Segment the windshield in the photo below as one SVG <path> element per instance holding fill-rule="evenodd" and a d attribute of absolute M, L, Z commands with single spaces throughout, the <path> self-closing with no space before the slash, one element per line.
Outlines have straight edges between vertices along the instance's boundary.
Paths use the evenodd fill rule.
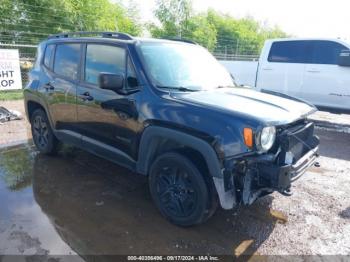
<path fill-rule="evenodd" d="M 221 87 L 234 86 L 234 82 L 230 75 L 222 65 L 205 49 L 197 45 L 178 43 L 164 43 L 157 42 L 153 43 L 143 43 L 140 45 L 140 49 L 145 65 L 147 71 L 156 85 L 160 88 L 174 88 L 186 91 L 207 90 Z"/>

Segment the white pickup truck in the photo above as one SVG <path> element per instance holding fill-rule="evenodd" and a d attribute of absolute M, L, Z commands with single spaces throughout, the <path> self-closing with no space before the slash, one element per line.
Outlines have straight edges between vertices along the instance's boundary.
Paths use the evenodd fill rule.
<path fill-rule="evenodd" d="M 251 86 L 260 91 L 268 91 L 277 92 L 302 99 L 322 108 L 343 109 L 350 110 L 350 44 L 337 39 L 275 39 L 266 41 L 258 62 L 230 61 L 220 61 L 231 73 L 238 84 Z"/>

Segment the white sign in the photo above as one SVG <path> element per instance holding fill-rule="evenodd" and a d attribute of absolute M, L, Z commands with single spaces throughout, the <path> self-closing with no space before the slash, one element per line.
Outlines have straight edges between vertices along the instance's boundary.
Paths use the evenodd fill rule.
<path fill-rule="evenodd" d="M 5 90 L 22 89 L 22 84 L 20 66 L 19 57 L 19 53 L 17 49 L 0 49 L 0 91 Z"/>

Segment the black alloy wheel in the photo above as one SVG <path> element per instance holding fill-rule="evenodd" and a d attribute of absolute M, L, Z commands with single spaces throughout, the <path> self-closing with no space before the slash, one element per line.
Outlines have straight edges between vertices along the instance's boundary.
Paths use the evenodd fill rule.
<path fill-rule="evenodd" d="M 38 109 L 33 112 L 31 119 L 31 127 L 33 139 L 34 143 L 39 151 L 42 153 L 51 155 L 57 153 L 60 144 L 56 137 L 54 135 L 47 117 L 45 112 L 41 109 Z"/>
<path fill-rule="evenodd" d="M 204 222 L 208 217 L 210 206 L 210 200 L 208 187 L 202 175 L 191 161 L 184 156 L 174 152 L 166 153 L 157 158 L 152 165 L 149 176 L 150 190 L 154 201 L 161 213 L 171 222 L 177 225 L 184 226 L 190 226 Z"/>

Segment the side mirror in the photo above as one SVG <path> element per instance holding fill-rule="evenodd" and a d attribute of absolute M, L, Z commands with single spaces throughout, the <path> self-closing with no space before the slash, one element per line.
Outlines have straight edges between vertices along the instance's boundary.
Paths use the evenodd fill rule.
<path fill-rule="evenodd" d="M 99 85 L 101 89 L 106 89 L 111 90 L 117 92 L 123 89 L 124 87 L 124 76 L 122 75 L 107 73 L 101 73 L 99 76 Z"/>
<path fill-rule="evenodd" d="M 338 60 L 338 65 L 340 66 L 344 66 L 349 67 L 350 65 L 350 50 L 342 50 L 339 55 Z"/>

